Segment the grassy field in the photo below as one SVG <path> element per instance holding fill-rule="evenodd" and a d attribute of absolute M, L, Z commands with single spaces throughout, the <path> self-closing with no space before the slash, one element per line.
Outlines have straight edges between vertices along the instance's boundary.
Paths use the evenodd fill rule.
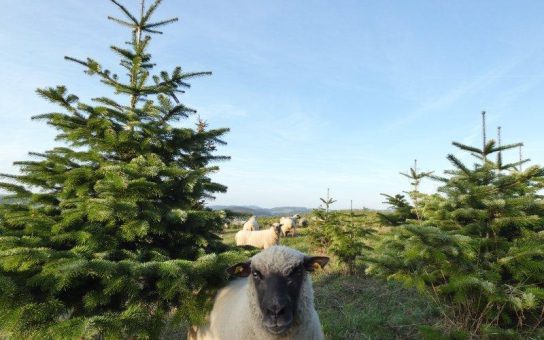
<path fill-rule="evenodd" d="M 323 271 L 313 274 L 316 307 L 327 339 L 411 339 L 423 337 L 419 332 L 420 326 L 433 324 L 437 322 L 437 313 L 430 303 L 416 292 L 405 288 L 396 283 L 379 280 L 363 275 L 345 275 L 340 265 L 333 258 L 331 262 Z M 300 250 L 309 254 L 317 254 L 312 249 L 304 229 L 299 229 L 297 236 L 282 238 L 280 243 Z M 223 236 L 225 243 L 234 244 L 234 235 L 238 230 L 230 229 L 225 232 Z M 272 218 L 259 218 L 261 226 L 272 222 Z"/>

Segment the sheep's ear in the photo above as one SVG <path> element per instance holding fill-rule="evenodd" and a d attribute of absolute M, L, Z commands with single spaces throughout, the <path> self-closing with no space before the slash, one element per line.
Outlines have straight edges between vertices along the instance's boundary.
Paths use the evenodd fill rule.
<path fill-rule="evenodd" d="M 251 269 L 250 264 L 251 266 L 251 261 L 247 261 L 247 262 L 238 263 L 233 266 L 228 268 L 227 271 L 231 276 L 242 277 L 246 277 L 250 275 Z"/>
<path fill-rule="evenodd" d="M 306 256 L 304 260 L 304 266 L 307 271 L 314 271 L 314 270 L 319 268 L 321 269 L 325 267 L 325 266 L 329 261 L 329 257 L 319 256 Z"/>

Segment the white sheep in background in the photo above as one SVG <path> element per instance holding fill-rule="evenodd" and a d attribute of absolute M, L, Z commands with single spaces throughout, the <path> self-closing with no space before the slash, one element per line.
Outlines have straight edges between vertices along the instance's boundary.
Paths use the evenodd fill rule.
<path fill-rule="evenodd" d="M 255 231 L 241 230 L 236 233 L 235 237 L 235 241 L 237 246 L 249 245 L 254 247 L 259 248 L 265 249 L 271 246 L 278 244 L 281 231 L 281 225 L 278 224 L 268 229 Z"/>
<path fill-rule="evenodd" d="M 300 218 L 297 222 L 297 227 L 302 227 L 300 228 L 308 227 L 309 223 L 308 219 L 304 218 Z"/>
<path fill-rule="evenodd" d="M 319 319 L 314 307 L 314 297 L 311 279 L 307 272 L 326 265 L 329 259 L 325 257 L 310 257 L 294 249 L 283 246 L 274 246 L 255 255 L 250 261 L 233 266 L 227 270 L 231 275 L 240 277 L 218 292 L 211 312 L 205 325 L 190 328 L 188 336 L 189 340 L 229 340 L 233 339 L 242 340 L 250 340 L 254 339 L 265 340 L 279 339 L 292 340 L 299 339 L 320 340 L 324 338 Z"/>
<path fill-rule="evenodd" d="M 256 216 L 251 216 L 248 221 L 245 222 L 242 229 L 243 230 L 251 231 L 258 230 L 260 229 L 259 224 L 256 219 Z"/>
<path fill-rule="evenodd" d="M 282 236 L 286 236 L 289 232 L 293 238 L 294 237 L 296 233 L 297 220 L 300 218 L 300 215 L 296 214 L 292 217 L 281 217 L 279 222 L 282 226 Z"/>

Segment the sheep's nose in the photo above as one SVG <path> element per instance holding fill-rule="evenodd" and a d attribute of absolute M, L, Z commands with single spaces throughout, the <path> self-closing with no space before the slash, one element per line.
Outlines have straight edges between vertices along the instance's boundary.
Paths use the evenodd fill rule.
<path fill-rule="evenodd" d="M 274 317 L 278 317 L 286 313 L 287 308 L 286 304 L 273 304 L 273 305 L 267 308 L 268 314 L 274 316 Z"/>

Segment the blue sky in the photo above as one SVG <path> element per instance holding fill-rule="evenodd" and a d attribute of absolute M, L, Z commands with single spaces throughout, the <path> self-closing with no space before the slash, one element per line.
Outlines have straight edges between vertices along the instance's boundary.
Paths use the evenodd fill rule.
<path fill-rule="evenodd" d="M 171 69 L 179 64 L 187 71 L 213 70 L 213 77 L 194 80 L 183 101 L 196 109 L 212 126 L 232 128 L 221 151 L 233 159 L 223 164 L 215 179 L 229 187 L 228 193 L 217 198 L 214 204 L 254 204 L 266 207 L 291 205 L 316 207 L 328 188 L 338 201 L 336 208 L 347 208 L 352 200 L 355 207 L 381 208 L 381 192 L 395 193 L 408 189 L 408 184 L 397 172 L 407 170 L 416 158 L 423 169 L 441 171 L 449 167 L 445 155 L 455 151 L 450 141 L 480 144 L 480 110 L 488 111 L 489 135 L 501 124 L 504 142 L 525 141 L 525 154 L 539 164 L 544 164 L 544 26 L 542 1 L 333 1 L 165 0 L 156 18 L 180 17 L 180 21 L 164 29 L 166 33 L 153 39 L 151 50 L 160 69 Z M 29 121 L 32 115 L 55 109 L 34 94 L 35 88 L 63 84 L 83 99 L 110 94 L 94 79 L 83 75 L 79 67 L 63 60 L 64 55 L 96 58 L 106 66 L 116 69 L 117 60 L 107 47 L 127 41 L 128 31 L 105 19 L 109 15 L 118 15 L 116 8 L 107 1 L 58 0 L 5 2 L 0 15 L 0 60 L 2 64 L 0 87 L 0 172 L 17 172 L 11 163 L 26 158 L 27 151 L 42 151 L 54 146 L 54 130 L 39 122 Z M 427 183 L 423 190 L 432 190 L 433 184 Z M 128 6 L 137 2 L 124 0 Z"/>

